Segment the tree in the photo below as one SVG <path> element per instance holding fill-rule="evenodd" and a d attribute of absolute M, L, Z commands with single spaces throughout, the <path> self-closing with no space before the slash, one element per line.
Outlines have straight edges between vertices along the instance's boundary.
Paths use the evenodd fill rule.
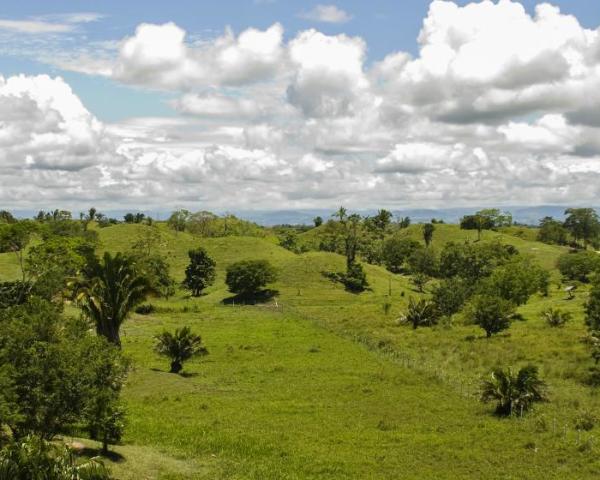
<path fill-rule="evenodd" d="M 318 216 L 313 219 L 314 226 L 317 227 L 321 226 L 323 223 L 323 218 L 320 216 Z"/>
<path fill-rule="evenodd" d="M 346 221 L 347 215 L 347 210 L 345 207 L 341 206 L 340 207 L 332 216 L 338 219 L 340 223 L 344 223 Z"/>
<path fill-rule="evenodd" d="M 488 338 L 497 333 L 509 328 L 516 309 L 512 303 L 498 296 L 488 295 L 483 294 L 474 296 L 469 303 L 466 313 L 467 320 L 471 323 L 479 326 L 485 331 Z"/>
<path fill-rule="evenodd" d="M 88 212 L 88 214 L 87 218 L 89 221 L 93 221 L 96 219 L 97 209 L 93 207 L 91 207 Z"/>
<path fill-rule="evenodd" d="M 486 279 L 481 287 L 482 291 L 501 297 L 513 303 L 518 306 L 526 303 L 531 295 L 539 291 L 543 293 L 547 291 L 549 279 L 549 273 L 538 265 L 526 257 L 516 257 L 504 265 L 493 270 L 490 276 Z"/>
<path fill-rule="evenodd" d="M 570 208 L 565 211 L 566 218 L 563 226 L 570 232 L 576 242 L 583 239 L 584 249 L 593 240 L 597 238 L 600 233 L 600 222 L 597 212 L 592 208 Z"/>
<path fill-rule="evenodd" d="M 592 274 L 600 270 L 600 256 L 593 252 L 583 251 L 579 251 L 574 253 L 566 253 L 561 255 L 557 261 L 557 266 L 561 274 L 565 279 L 587 283 L 589 282 Z"/>
<path fill-rule="evenodd" d="M 596 280 L 590 291 L 589 298 L 585 305 L 585 323 L 590 331 L 600 334 L 600 281 Z"/>
<path fill-rule="evenodd" d="M 183 209 L 179 209 L 181 210 L 174 211 L 170 216 L 167 222 L 169 227 L 173 229 L 177 232 L 183 232 L 186 228 L 187 223 L 190 219 L 191 215 L 190 211 Z"/>
<path fill-rule="evenodd" d="M 398 273 L 402 272 L 404 264 L 414 251 L 423 247 L 419 243 L 413 240 L 395 235 L 387 239 L 383 242 L 382 253 L 383 261 L 387 269 L 394 273 Z"/>
<path fill-rule="evenodd" d="M 439 262 L 434 250 L 429 248 L 424 248 L 422 246 L 412 252 L 408 259 L 409 270 L 412 275 L 423 274 L 432 277 L 436 277 L 439 272 Z"/>
<path fill-rule="evenodd" d="M 564 227 L 563 223 L 547 216 L 540 220 L 538 233 L 537 236 L 537 240 L 544 243 L 551 244 L 566 245 L 568 242 L 568 230 Z"/>
<path fill-rule="evenodd" d="M 213 284 L 216 276 L 215 267 L 216 263 L 208 254 L 204 248 L 197 248 L 188 252 L 190 262 L 185 271 L 185 278 L 182 284 L 191 291 L 193 297 L 198 297 L 205 288 Z"/>
<path fill-rule="evenodd" d="M 502 369 L 498 368 L 492 371 L 490 378 L 482 383 L 481 392 L 481 401 L 487 403 L 492 401 L 496 402 L 496 414 L 503 416 L 522 414 L 531 408 L 533 403 L 547 400 L 547 388 L 546 383 L 539 378 L 538 368 L 532 365 L 521 368 L 516 374 L 512 368 Z"/>
<path fill-rule="evenodd" d="M 429 247 L 432 241 L 435 228 L 433 224 L 432 223 L 428 223 L 423 225 L 423 236 L 426 247 Z"/>
<path fill-rule="evenodd" d="M 399 220 L 398 224 L 400 229 L 405 229 L 409 227 L 411 223 L 411 221 L 410 217 L 407 216 L 400 219 Z"/>
<path fill-rule="evenodd" d="M 5 223 L 9 224 L 12 223 L 16 223 L 17 221 L 15 218 L 9 211 L 5 210 L 0 210 L 0 224 Z"/>
<path fill-rule="evenodd" d="M 424 273 L 418 272 L 412 275 L 412 281 L 413 283 L 417 288 L 420 293 L 424 293 L 424 289 L 426 284 L 430 281 L 430 277 Z"/>
<path fill-rule="evenodd" d="M 149 282 L 147 278 L 139 274 L 132 260 L 119 252 L 114 257 L 106 251 L 101 262 L 96 257 L 87 265 L 84 271 L 84 277 L 76 286 L 76 298 L 85 316 L 95 323 L 97 333 L 103 336 L 115 345 L 120 346 L 120 327 L 135 307 L 144 302 L 151 290 Z"/>
<path fill-rule="evenodd" d="M 29 243 L 32 235 L 36 229 L 35 225 L 28 221 L 22 221 L 16 223 L 0 225 L 0 253 L 7 252 L 12 252 L 16 255 L 22 274 L 22 281 L 25 282 L 26 278 L 26 274 L 24 260 L 24 256 L 25 248 Z"/>
<path fill-rule="evenodd" d="M 226 283 L 230 291 L 245 297 L 251 297 L 257 294 L 268 284 L 277 280 L 277 273 L 274 267 L 266 260 L 246 260 L 234 263 L 228 266 L 226 272 Z"/>
<path fill-rule="evenodd" d="M 382 239 L 386 230 L 390 224 L 393 217 L 393 214 L 389 211 L 384 209 L 380 209 L 377 213 L 372 219 L 373 224 L 381 237 Z"/>
<path fill-rule="evenodd" d="M 351 291 L 356 293 L 364 291 L 369 285 L 367 279 L 366 274 L 361 264 L 359 263 L 354 263 L 349 266 L 347 271 L 342 280 L 347 290 Z"/>
<path fill-rule="evenodd" d="M 189 327 L 186 326 L 180 329 L 176 329 L 174 333 L 165 331 L 155 337 L 156 341 L 155 349 L 159 354 L 167 357 L 171 360 L 170 373 L 178 373 L 182 370 L 184 362 L 194 357 L 207 355 L 208 351 L 202 344 L 202 340 L 200 336 L 193 333 Z"/>
<path fill-rule="evenodd" d="M 421 299 L 417 301 L 412 297 L 409 300 L 407 311 L 399 318 L 399 323 L 408 324 L 412 325 L 413 329 L 417 329 L 419 327 L 432 326 L 436 324 L 438 320 L 438 312 L 437 312 L 434 304 L 430 301 L 425 299 Z"/>
<path fill-rule="evenodd" d="M 438 285 L 433 288 L 432 295 L 432 300 L 435 305 L 438 312 L 442 315 L 447 316 L 451 316 L 461 310 L 466 302 L 472 294 L 473 286 L 468 283 L 464 280 L 458 277 L 450 277 L 452 278 L 442 280 Z"/>

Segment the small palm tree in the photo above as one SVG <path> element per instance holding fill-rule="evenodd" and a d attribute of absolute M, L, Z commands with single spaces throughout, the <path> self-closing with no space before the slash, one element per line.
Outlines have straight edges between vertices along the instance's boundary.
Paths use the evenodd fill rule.
<path fill-rule="evenodd" d="M 159 354 L 167 357 L 171 360 L 170 373 L 178 373 L 182 370 L 184 362 L 196 356 L 208 355 L 208 351 L 202 344 L 202 340 L 200 336 L 192 333 L 190 328 L 186 326 L 180 329 L 176 329 L 174 333 L 165 331 L 155 337 L 157 343 L 155 349 Z"/>
<path fill-rule="evenodd" d="M 431 326 L 436 324 L 438 319 L 437 311 L 435 306 L 430 300 L 423 299 L 416 301 L 411 297 L 409 300 L 408 308 L 405 314 L 400 317 L 398 321 L 402 324 L 411 324 L 414 330 L 421 326 Z"/>
<path fill-rule="evenodd" d="M 522 414 L 529 409 L 534 402 L 539 402 L 547 400 L 546 392 L 547 388 L 546 383 L 539 378 L 537 366 L 529 365 L 520 369 L 517 374 L 511 367 L 505 370 L 498 368 L 492 371 L 490 379 L 483 382 L 481 392 L 481 400 L 485 403 L 492 401 L 496 401 L 496 415 L 508 416 L 515 414 Z"/>
<path fill-rule="evenodd" d="M 548 308 L 541 313 L 542 318 L 552 327 L 560 327 L 567 323 L 571 318 L 572 316 L 570 312 L 564 312 L 560 309 Z"/>
<path fill-rule="evenodd" d="M 145 301 L 151 290 L 149 280 L 145 277 L 138 274 L 133 261 L 125 255 L 118 253 L 113 257 L 110 253 L 106 252 L 101 262 L 97 260 L 88 265 L 84 275 L 84 279 L 76 285 L 76 299 L 86 316 L 95 323 L 98 334 L 105 337 L 114 344 L 120 347 L 120 327 L 124 321 L 135 307 Z"/>

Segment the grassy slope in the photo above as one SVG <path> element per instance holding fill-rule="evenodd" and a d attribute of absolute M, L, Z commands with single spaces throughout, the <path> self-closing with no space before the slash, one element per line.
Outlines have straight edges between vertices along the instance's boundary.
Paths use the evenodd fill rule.
<path fill-rule="evenodd" d="M 587 409 L 600 413 L 599 401 L 580 383 L 591 361 L 579 339 L 584 333 L 581 311 L 582 294 L 569 303 L 555 287 L 549 298 L 536 297 L 521 310 L 527 320 L 514 325 L 506 336 L 468 341 L 464 337 L 481 334 L 470 326 L 416 330 L 396 326 L 395 318 L 413 292 L 406 277 L 392 276 L 380 267 L 366 266 L 373 290 L 360 295 L 351 295 L 322 276 L 321 271 L 342 270 L 344 260 L 333 253 L 313 252 L 298 256 L 280 248 L 268 240 L 252 238 L 200 239 L 163 230 L 161 248 L 169 257 L 175 276 L 182 279 L 188 248 L 203 244 L 218 262 L 218 279 L 201 299 L 189 299 L 182 293 L 172 300 L 154 302 L 169 311 L 146 317 L 135 316 L 125 325 L 124 346 L 136 365 L 125 394 L 130 414 L 125 446 L 117 448 L 126 458 L 112 467 L 121 479 L 270 478 L 593 478 L 600 472 L 597 448 L 584 443 L 596 432 L 577 434 L 572 427 L 575 415 Z M 480 405 L 474 396 L 479 376 L 496 364 L 519 365 L 530 360 L 538 363 L 551 386 L 552 401 L 522 420 L 501 421 L 490 415 L 490 407 Z M 219 302 L 229 296 L 223 283 L 225 265 L 243 258 L 267 258 L 280 268 L 278 307 L 226 307 Z M 188 324 L 201 333 L 212 355 L 188 365 L 188 379 L 165 373 L 167 362 L 152 353 L 152 335 L 163 329 Z M 124 250 L 148 227 L 121 224 L 99 231 L 103 247 L 111 251 Z M 551 302 L 577 313 L 574 322 L 562 329 L 550 329 L 539 319 L 538 312 Z M 537 256 L 545 265 L 551 265 L 561 249 L 506 236 L 504 240 Z M 443 238 L 461 240 L 468 233 L 451 226 L 438 226 L 434 238 L 438 249 Z M 385 317 L 382 307 L 391 281 L 393 313 Z M 417 225 L 406 232 L 418 238 Z"/>

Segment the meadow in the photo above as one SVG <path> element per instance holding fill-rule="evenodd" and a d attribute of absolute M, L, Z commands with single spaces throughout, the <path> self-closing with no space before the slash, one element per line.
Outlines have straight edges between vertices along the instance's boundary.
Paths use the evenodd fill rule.
<path fill-rule="evenodd" d="M 554 263 L 565 248 L 534 242 L 530 229 L 513 228 L 499 232 L 484 232 L 484 240 L 497 238 L 536 258 L 552 275 L 549 296 L 536 295 L 518 311 L 524 317 L 504 333 L 487 340 L 480 328 L 463 324 L 459 315 L 450 323 L 414 330 L 397 322 L 410 297 L 420 297 L 407 276 L 391 274 L 382 267 L 365 265 L 371 289 L 359 294 L 350 293 L 324 276 L 322 272 L 343 269 L 345 258 L 334 253 L 312 251 L 298 255 L 278 246 L 274 236 L 202 238 L 183 232 L 174 232 L 161 223 L 154 227 L 122 224 L 98 229 L 101 251 L 125 251 L 152 229 L 160 231 L 160 251 L 167 257 L 174 277 L 181 282 L 189 249 L 202 245 L 217 262 L 217 280 L 199 299 L 180 289 L 171 299 L 151 299 L 156 311 L 148 315 L 135 315 L 123 325 L 123 349 L 134 365 L 123 393 L 127 405 L 128 422 L 123 444 L 115 447 L 110 463 L 115 478 L 128 479 L 424 479 L 534 479 L 597 478 L 600 472 L 596 432 L 575 429 L 579 418 L 600 412 L 600 403 L 595 389 L 585 384 L 586 372 L 593 362 L 582 340 L 586 333 L 582 313 L 587 289 L 579 288 L 573 300 L 568 300 Z M 493 415 L 493 406 L 479 403 L 478 390 L 481 380 L 494 366 L 520 366 L 534 362 L 549 385 L 551 401 L 536 406 L 526 417 L 501 419 Z M 226 266 L 241 259 L 268 259 L 279 270 L 279 280 L 272 286 L 279 294 L 268 303 L 255 305 L 231 304 L 224 280 Z M 187 363 L 183 375 L 168 374 L 168 362 L 153 352 L 154 334 L 186 324 L 201 335 L 210 355 Z M 452 225 L 438 225 L 432 246 L 439 249 L 446 241 L 463 241 L 476 235 Z M 550 304 L 573 313 L 573 320 L 562 328 L 550 328 L 539 315 Z M 0 274 L 4 280 L 19 276 L 14 254 L 0 254 Z M 405 229 L 405 235 L 421 240 L 419 225 Z M 313 243 L 318 228 L 301 235 L 303 243 Z M 67 306 L 67 313 L 78 315 L 74 306 Z"/>

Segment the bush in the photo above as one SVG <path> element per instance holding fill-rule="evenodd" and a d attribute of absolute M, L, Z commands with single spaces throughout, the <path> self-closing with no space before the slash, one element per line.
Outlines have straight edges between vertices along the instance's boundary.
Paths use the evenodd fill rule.
<path fill-rule="evenodd" d="M 550 307 L 541 313 L 541 317 L 547 322 L 550 327 L 561 327 L 565 325 L 572 317 L 571 312 L 564 312 L 559 309 L 555 309 Z"/>
<path fill-rule="evenodd" d="M 583 251 L 572 253 L 567 253 L 560 256 L 557 262 L 558 269 L 565 279 L 576 281 L 580 281 L 586 283 L 590 281 L 591 274 L 599 270 L 600 268 L 600 255 L 593 252 Z"/>
<path fill-rule="evenodd" d="M 416 250 L 423 248 L 419 243 L 413 240 L 397 236 L 393 236 L 383 241 L 382 252 L 383 262 L 388 270 L 394 273 L 398 273 L 402 272 L 403 266 L 412 253 Z"/>
<path fill-rule="evenodd" d="M 465 281 L 457 277 L 443 280 L 433 289 L 433 295 L 432 300 L 440 314 L 446 316 L 451 316 L 461 310 L 468 299 L 471 295 L 472 291 L 472 287 Z"/>
<path fill-rule="evenodd" d="M 418 327 L 433 326 L 438 322 L 438 313 L 436 310 L 435 306 L 431 301 L 423 299 L 416 301 L 411 297 L 409 300 L 408 308 L 406 312 L 399 318 L 398 322 L 401 324 L 408 324 L 412 325 L 413 329 L 417 329 Z"/>
<path fill-rule="evenodd" d="M 509 328 L 515 313 L 515 306 L 510 302 L 497 296 L 487 295 L 476 295 L 470 302 L 467 308 L 466 317 L 468 321 L 479 326 L 484 329 L 488 338 L 497 333 Z"/>
<path fill-rule="evenodd" d="M 251 296 L 257 294 L 268 284 L 277 280 L 277 273 L 274 267 L 266 260 L 246 260 L 234 263 L 228 266 L 226 272 L 226 284 L 231 292 L 244 296 Z"/>
<path fill-rule="evenodd" d="M 368 282 L 363 268 L 361 264 L 357 263 L 352 263 L 349 267 L 347 273 L 342 276 L 342 281 L 345 285 L 346 289 L 352 292 L 361 292 L 365 290 L 368 286 Z"/>

